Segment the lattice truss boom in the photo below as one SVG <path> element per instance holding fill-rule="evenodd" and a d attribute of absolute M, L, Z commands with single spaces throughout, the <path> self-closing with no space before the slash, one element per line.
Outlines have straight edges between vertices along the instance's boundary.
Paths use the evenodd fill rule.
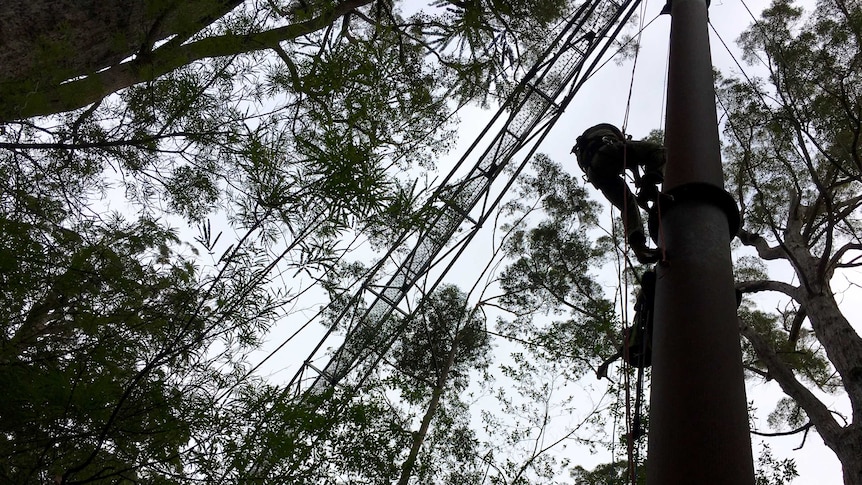
<path fill-rule="evenodd" d="M 310 364 L 323 355 L 336 326 L 331 327 L 287 386 L 299 395 L 309 393 L 319 395 L 339 383 L 350 373 L 354 373 L 359 383 L 363 382 L 401 334 L 411 314 L 399 306 L 413 288 L 432 268 L 443 267 L 426 292 L 433 291 L 482 225 L 489 217 L 541 142 L 639 4 L 639 0 L 589 0 L 577 10 L 570 21 L 561 26 L 542 56 L 525 76 L 482 133 L 443 181 L 426 203 L 425 210 L 434 215 L 425 226 L 406 231 L 366 277 L 360 287 L 334 320 L 346 330 L 343 341 L 322 370 Z M 468 174 L 456 180 L 456 173 L 471 160 L 475 160 Z M 502 171 L 517 157 L 521 164 L 513 170 Z M 363 311 L 356 311 L 356 303 L 371 300 Z M 390 318 L 394 312 L 402 313 L 403 319 Z M 396 269 L 386 277 L 387 269 L 391 271 L 393 261 Z M 492 197 L 492 187 L 496 188 L 496 197 Z M 315 371 L 313 378 L 307 374 L 309 370 Z M 482 152 L 477 146 L 488 146 Z"/>

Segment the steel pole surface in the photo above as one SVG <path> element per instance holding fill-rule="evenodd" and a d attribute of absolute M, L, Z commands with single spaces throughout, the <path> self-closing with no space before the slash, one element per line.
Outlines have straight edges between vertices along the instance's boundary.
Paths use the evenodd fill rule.
<path fill-rule="evenodd" d="M 647 476 L 649 485 L 694 484 L 754 484 L 754 476 L 730 250 L 729 218 L 720 203 L 707 197 L 687 197 L 674 201 L 672 209 L 662 213 L 659 242 L 666 249 L 667 261 L 658 265 L 654 323 Z M 712 69 L 707 28 L 707 2 L 703 0 L 669 0 L 671 4 L 671 23 L 666 132 L 667 162 L 663 191 L 708 185 L 723 189 L 723 181 Z"/>

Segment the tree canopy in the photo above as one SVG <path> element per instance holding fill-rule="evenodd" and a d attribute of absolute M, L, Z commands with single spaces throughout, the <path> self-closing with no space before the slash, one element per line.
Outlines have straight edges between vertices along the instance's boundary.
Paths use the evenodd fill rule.
<path fill-rule="evenodd" d="M 0 14 L 5 49 L 2 58 L 7 68 L 0 78 L 4 96 L 0 118 L 7 121 L 83 108 L 124 88 L 150 81 L 200 61 L 274 51 L 285 65 L 280 66 L 285 84 L 298 91 L 326 91 L 327 86 L 303 86 L 301 58 L 345 41 L 357 47 L 386 35 L 398 36 L 398 47 L 421 47 L 425 54 L 433 54 L 459 77 L 481 82 L 482 86 L 458 87 L 478 96 L 505 64 L 529 61 L 529 43 L 537 41 L 539 28 L 560 17 L 567 7 L 563 0 L 534 0 L 513 5 L 501 1 L 477 2 L 443 1 L 431 3 L 439 7 L 405 18 L 399 14 L 400 4 L 378 0 L 244 2 L 240 0 L 140 0 L 133 2 L 76 2 L 50 3 L 17 1 L 5 3 Z M 323 33 L 316 41 L 307 37 Z"/>
<path fill-rule="evenodd" d="M 861 249 L 859 218 L 862 160 L 859 156 L 860 118 L 859 64 L 862 60 L 862 7 L 858 2 L 822 1 L 807 15 L 790 1 L 776 0 L 763 13 L 761 19 L 739 38 L 747 61 L 765 66 L 769 76 L 764 79 L 727 79 L 720 85 L 719 96 L 727 112 L 728 168 L 729 182 L 740 203 L 745 223 L 738 240 L 754 249 L 762 260 L 781 261 L 794 271 L 791 281 L 770 279 L 765 273 L 739 281 L 738 288 L 745 292 L 775 291 L 785 296 L 791 304 L 779 314 L 744 313 L 742 331 L 747 341 L 751 370 L 756 374 L 775 379 L 794 404 L 775 411 L 788 426 L 811 423 L 843 464 L 845 483 L 862 483 L 862 436 L 857 430 L 862 414 L 862 337 L 850 321 L 846 309 L 840 308 L 841 294 L 836 287 L 847 273 L 857 267 Z M 813 389 L 831 394 L 840 390 L 849 403 L 850 416 L 845 417 L 813 393 Z"/>
<path fill-rule="evenodd" d="M 4 241 L 0 263 L 3 332 L 0 336 L 0 380 L 16 394 L 1 405 L 0 480 L 13 483 L 141 482 L 158 483 L 257 479 L 283 475 L 318 483 L 322 472 L 338 483 L 359 470 L 384 478 L 393 470 L 368 468 L 370 456 L 341 455 L 341 469 L 303 469 L 318 440 L 338 439 L 342 450 L 389 447 L 397 457 L 410 434 L 385 437 L 369 424 L 390 430 L 395 422 L 383 397 L 363 397 L 348 406 L 344 423 L 326 421 L 326 406 L 310 417 L 280 387 L 249 375 L 248 357 L 274 325 L 289 320 L 300 295 L 347 271 L 343 238 L 360 235 L 382 244 L 418 219 L 413 213 L 424 188 L 415 182 L 451 144 L 458 108 L 469 102 L 481 103 L 503 93 L 542 44 L 541 32 L 566 15 L 572 5 L 560 0 L 521 2 L 432 2 L 422 5 L 381 0 L 301 1 L 139 0 L 131 2 L 4 2 L 0 9 L 4 69 L 0 76 L 0 232 Z M 320 433 L 311 441 L 301 441 L 303 425 Z"/>

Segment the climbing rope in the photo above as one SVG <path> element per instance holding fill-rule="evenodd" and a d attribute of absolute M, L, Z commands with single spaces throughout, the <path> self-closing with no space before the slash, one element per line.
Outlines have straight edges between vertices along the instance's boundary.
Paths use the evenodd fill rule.
<path fill-rule="evenodd" d="M 637 459 L 635 447 L 635 431 L 639 428 L 640 418 L 640 406 L 643 384 L 642 380 L 643 366 L 639 371 L 635 392 L 635 417 L 632 417 L 631 387 L 630 376 L 631 367 L 630 363 L 629 346 L 627 340 L 632 331 L 628 323 L 628 298 L 629 292 L 627 275 L 631 270 L 630 260 L 624 256 L 621 286 L 623 287 L 623 294 L 621 300 L 624 342 L 623 341 L 623 367 L 625 394 L 626 426 L 627 472 L 632 485 L 637 485 Z M 640 23 L 637 36 L 624 117 L 621 129 L 623 136 L 623 170 L 624 178 L 628 171 L 627 148 L 627 130 L 630 114 L 635 78 L 641 45 L 642 33 L 644 29 L 644 14 L 649 1 L 643 1 L 640 6 Z M 630 232 L 627 210 L 640 210 L 637 206 L 633 208 L 628 208 L 628 197 L 624 197 L 622 218 L 623 222 L 624 255 L 628 255 L 628 236 Z"/>

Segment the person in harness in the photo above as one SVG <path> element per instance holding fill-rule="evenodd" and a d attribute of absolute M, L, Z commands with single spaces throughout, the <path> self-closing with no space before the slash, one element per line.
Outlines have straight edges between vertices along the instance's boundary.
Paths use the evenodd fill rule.
<path fill-rule="evenodd" d="M 648 212 L 651 208 L 650 203 L 655 204 L 659 193 L 658 185 L 662 183 L 666 159 L 665 148 L 659 144 L 647 141 L 634 141 L 626 138 L 620 130 L 611 124 L 603 123 L 589 128 L 580 136 L 572 150 L 587 178 L 622 213 L 626 238 L 638 261 L 644 264 L 657 262 L 660 258 L 660 251 L 655 248 L 648 248 L 640 213 L 641 207 Z M 625 180 L 625 170 L 629 170 L 633 175 L 638 192 L 637 198 L 631 191 Z"/>

